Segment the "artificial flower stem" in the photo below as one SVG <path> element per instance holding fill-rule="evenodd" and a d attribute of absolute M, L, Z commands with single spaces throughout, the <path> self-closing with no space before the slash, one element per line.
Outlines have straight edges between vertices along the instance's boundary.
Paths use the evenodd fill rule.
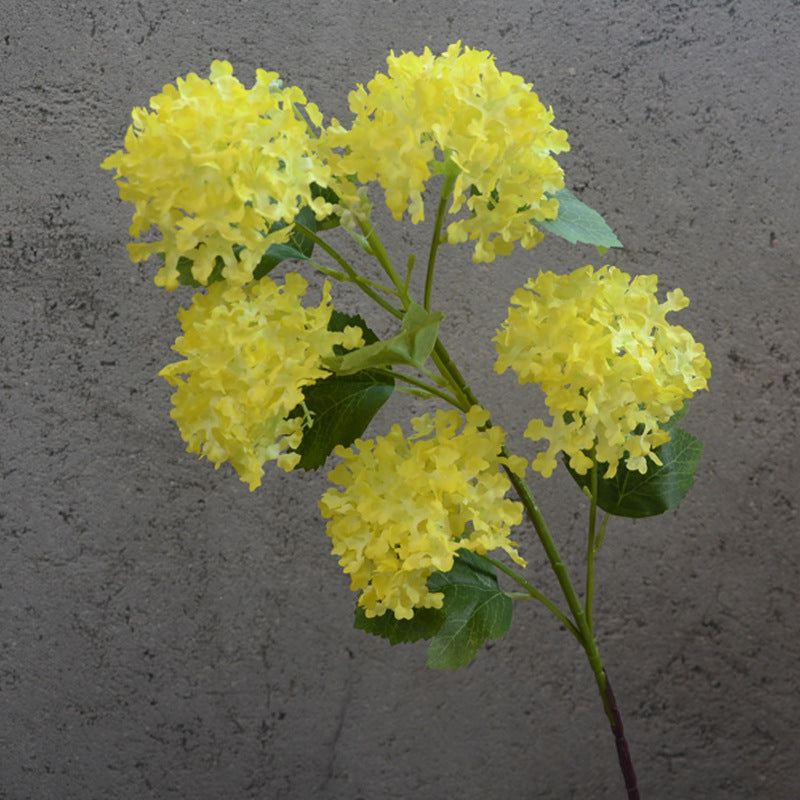
<path fill-rule="evenodd" d="M 435 220 L 434 227 L 431 238 L 427 267 L 424 294 L 424 308 L 430 312 L 435 263 L 438 249 L 441 240 L 441 232 L 447 207 L 458 173 L 458 169 L 452 160 L 448 159 Z"/>
<path fill-rule="evenodd" d="M 508 467 L 504 467 L 535 529 L 558 581 L 573 617 L 579 640 L 588 658 L 615 741 L 620 768 L 625 782 L 629 800 L 640 800 L 635 774 L 619 711 L 609 685 L 597 643 L 583 607 L 576 593 L 545 520 L 531 491 L 524 479 L 512 472 Z M 443 375 L 451 378 L 454 386 L 469 405 L 479 405 L 478 401 L 449 355 L 441 341 L 437 340 L 432 356 Z M 605 532 L 606 518 L 601 529 L 601 538 Z M 508 455 L 504 447 L 503 454 Z"/>
<path fill-rule="evenodd" d="M 622 720 L 610 682 L 606 675 L 605 688 L 605 697 L 612 714 L 612 722 L 611 726 L 614 737 L 620 767 L 625 783 L 628 800 L 640 800 L 640 794 L 638 789 L 637 780 L 623 726 Z"/>
<path fill-rule="evenodd" d="M 462 403 L 459 407 L 466 413 L 473 405 L 480 405 L 476 397 L 466 382 L 463 376 L 449 355 L 441 340 L 437 338 L 431 357 L 442 375 L 453 389 L 456 394 L 462 398 Z"/>
<path fill-rule="evenodd" d="M 580 634 L 580 639 L 599 687 L 607 714 L 611 721 L 611 712 L 605 697 L 605 679 L 603 666 L 595 638 L 586 618 L 585 611 L 575 590 L 544 518 L 525 480 L 514 473 L 509 469 L 505 468 L 508 475 L 530 518 L 558 581 Z"/>
<path fill-rule="evenodd" d="M 371 368 L 372 371 L 389 378 L 406 382 L 422 390 L 428 395 L 438 397 L 448 403 L 458 408 L 460 407 L 457 399 L 452 395 L 435 386 L 413 377 L 393 370 L 381 368 Z"/>
<path fill-rule="evenodd" d="M 369 246 L 372 253 L 391 280 L 398 291 L 401 298 L 405 301 L 406 305 L 411 301 L 404 283 L 400 278 L 395 269 L 387 252 L 386 251 L 380 238 L 369 220 L 356 215 L 356 219 L 361 230 Z"/>
<path fill-rule="evenodd" d="M 581 642 L 581 637 L 580 633 L 573 622 L 548 598 L 514 570 L 488 554 L 481 556 L 487 561 L 510 577 L 525 589 L 527 593 L 526 599 L 533 599 L 537 600 L 547 607 L 572 634 Z"/>
<path fill-rule="evenodd" d="M 594 565 L 596 550 L 596 530 L 598 487 L 598 469 L 596 457 L 594 456 L 590 474 L 590 489 L 591 499 L 587 548 L 586 567 L 585 611 L 587 621 L 590 631 L 593 631 L 592 609 L 593 605 L 594 581 Z"/>
<path fill-rule="evenodd" d="M 355 276 L 344 272 L 340 272 L 334 269 L 324 267 L 317 262 L 312 258 L 307 259 L 311 265 L 320 272 L 333 279 L 342 282 L 351 282 L 361 286 L 365 286 L 373 288 L 398 297 L 396 290 L 375 281 L 370 280 L 356 274 Z"/>
<path fill-rule="evenodd" d="M 584 609 L 567 573 L 566 567 L 559 553 L 542 514 L 530 489 L 524 479 L 505 467 L 507 473 L 534 526 L 567 602 L 580 635 L 580 640 L 589 660 L 604 699 L 604 705 L 610 720 L 610 710 L 605 699 L 603 664 L 591 629 L 587 622 Z M 461 395 L 472 405 L 480 405 L 477 398 L 471 390 L 441 341 L 437 340 L 433 354 L 438 363 L 452 378 Z"/>
<path fill-rule="evenodd" d="M 295 229 L 316 243 L 338 263 L 350 278 L 359 288 L 379 305 L 399 319 L 403 319 L 404 313 L 397 309 L 367 285 L 344 257 L 332 246 L 313 231 L 298 222 L 295 222 Z"/>
<path fill-rule="evenodd" d="M 407 272 L 405 281 L 404 286 L 407 293 L 410 286 L 411 278 L 415 264 L 416 258 L 415 254 L 411 253 L 408 260 L 407 267 Z"/>
<path fill-rule="evenodd" d="M 615 741 L 620 768 L 625 782 L 629 800 L 640 800 L 634 768 L 623 729 L 621 717 L 603 665 L 598 646 L 589 622 L 571 583 L 564 564 L 561 560 L 543 517 L 525 481 L 505 468 L 532 521 L 567 601 L 580 634 L 579 640 L 584 648 L 595 678 L 603 704 Z"/>

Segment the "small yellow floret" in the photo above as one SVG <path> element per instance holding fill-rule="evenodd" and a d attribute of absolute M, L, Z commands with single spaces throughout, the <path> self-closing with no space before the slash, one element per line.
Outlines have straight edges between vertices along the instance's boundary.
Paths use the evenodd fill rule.
<path fill-rule="evenodd" d="M 456 214 L 465 204 L 469 215 L 448 225 L 447 240 L 452 243 L 477 239 L 473 260 L 491 262 L 497 254 L 509 253 L 517 240 L 525 247 L 534 247 L 544 236 L 533 222 L 556 218 L 559 203 L 549 196 L 564 187 L 563 172 L 551 154 L 569 150 L 566 132 L 551 127 L 553 116 L 522 77 L 498 70 L 490 52 L 463 48 L 459 41 L 435 58 L 427 47 L 421 55 L 405 53 L 387 58 L 388 74 L 378 73 L 365 88 L 361 85 L 349 95 L 350 107 L 356 117 L 348 131 L 335 120 L 328 130 L 329 145 L 345 149 L 336 170 L 344 174 L 356 174 L 360 182 L 378 181 L 385 191 L 386 203 L 397 220 L 408 210 L 414 224 L 424 218 L 423 192 L 431 175 L 443 172 L 446 164 L 458 170 L 450 212 Z"/>
<path fill-rule="evenodd" d="M 572 470 L 584 475 L 593 463 L 587 454 L 594 448 L 597 461 L 608 464 L 605 477 L 613 477 L 623 459 L 628 469 L 646 473 L 648 459 L 660 464 L 653 450 L 670 439 L 662 427 L 695 391 L 706 389 L 711 367 L 702 346 L 684 328 L 667 323 L 665 314 L 687 307 L 689 301 L 679 289 L 669 293 L 663 304 L 656 299 L 657 275 L 631 277 L 614 267 L 585 267 L 563 276 L 542 272 L 512 296 L 510 313 L 495 338 L 498 357 L 495 368 L 499 374 L 512 367 L 521 383 L 540 383 L 553 421 L 549 427 L 540 419 L 531 420 L 525 435 L 534 440 L 549 440 L 549 447 L 534 460 L 532 467 L 548 477 L 556 466 L 556 455 L 560 450 L 569 457 Z"/>
<path fill-rule="evenodd" d="M 522 521 L 522 504 L 504 497 L 512 484 L 500 467 L 502 463 L 522 475 L 527 463 L 517 458 L 510 462 L 499 455 L 506 435 L 498 426 L 481 430 L 488 420 L 488 412 L 475 406 L 465 418 L 457 411 L 441 411 L 412 420 L 415 433 L 406 438 L 398 424 L 393 426 L 388 435 L 371 440 L 357 440 L 352 448 L 337 447 L 336 452 L 344 461 L 329 473 L 330 480 L 343 488 L 329 488 L 320 501 L 321 513 L 328 519 L 327 530 L 344 571 L 351 575 L 351 589 L 361 592 L 358 602 L 370 618 L 392 611 L 397 619 L 412 618 L 415 608 L 441 607 L 443 594 L 428 591 L 427 580 L 437 570 L 449 572 L 460 547 L 481 554 L 500 547 L 517 563 L 524 564 L 509 537 L 510 528 Z"/>
<path fill-rule="evenodd" d="M 240 284 L 248 281 L 263 254 L 271 244 L 287 240 L 291 228 L 268 231 L 276 223 L 291 223 L 302 206 L 311 206 L 319 219 L 331 213 L 332 207 L 320 198 L 311 198 L 311 183 L 327 186 L 331 178 L 330 168 L 316 152 L 316 141 L 294 107 L 302 107 L 317 126 L 322 121 L 318 111 L 297 87 L 280 88 L 277 73 L 258 70 L 254 86 L 248 90 L 234 77 L 229 62 L 214 61 L 207 80 L 191 73 L 150 99 L 150 109 L 135 108 L 125 140 L 125 147 L 104 160 L 102 167 L 115 170 L 121 198 L 136 204 L 130 234 L 138 238 L 154 226 L 160 232 L 162 239 L 128 245 L 134 262 L 162 253 L 164 261 L 155 282 L 171 290 L 178 286 L 178 259 L 184 255 L 193 260 L 193 278 L 204 285 L 219 259 L 224 263 L 223 277 Z"/>
<path fill-rule="evenodd" d="M 300 446 L 304 416 L 288 417 L 303 401 L 303 388 L 329 375 L 320 362 L 333 354 L 335 344 L 350 348 L 364 345 L 359 329 L 349 327 L 340 333 L 327 330 L 331 314 L 330 287 L 326 281 L 319 307 L 304 307 L 301 302 L 308 283 L 297 273 L 289 273 L 282 287 L 266 277 L 244 289 L 221 282 L 213 284 L 206 293 L 195 293 L 191 306 L 178 312 L 183 331 L 173 347 L 185 359 L 166 366 L 160 373 L 176 390 L 172 397 L 173 409 L 171 413 L 188 445 L 187 450 L 208 458 L 217 467 L 228 459 L 251 491 L 260 485 L 265 461 L 274 460 L 286 471 L 293 469 L 300 457 L 289 451 Z"/>

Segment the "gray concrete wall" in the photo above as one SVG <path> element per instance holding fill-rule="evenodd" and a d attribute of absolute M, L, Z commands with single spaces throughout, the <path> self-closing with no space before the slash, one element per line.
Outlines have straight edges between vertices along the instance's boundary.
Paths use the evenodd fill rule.
<path fill-rule="evenodd" d="M 797 251 L 798 229 L 800 6 L 787 0 L 530 2 L 341 0 L 334 2 L 10 2 L 0 17 L 0 299 L 2 311 L 2 495 L 0 511 L 0 798 L 380 798 L 622 798 L 611 737 L 581 652 L 541 607 L 519 608 L 510 634 L 457 674 L 427 673 L 423 645 L 394 649 L 351 628 L 353 597 L 330 549 L 315 507 L 326 477 L 270 472 L 265 487 L 252 495 L 233 473 L 188 456 L 168 415 L 170 389 L 155 373 L 170 360 L 178 298 L 152 285 L 153 265 L 131 265 L 125 251 L 130 214 L 99 161 L 120 146 L 131 110 L 176 77 L 227 57 L 248 86 L 257 67 L 276 69 L 316 100 L 326 114 L 346 114 L 346 91 L 381 68 L 389 48 L 442 50 L 455 39 L 494 51 L 500 66 L 530 78 L 570 135 L 573 151 L 561 158 L 569 186 L 605 214 L 627 247 L 613 259 L 628 272 L 659 272 L 664 288 L 680 286 L 693 301 L 682 320 L 706 346 L 714 367 L 710 393 L 698 396 L 686 425 L 707 442 L 695 489 L 678 512 L 650 522 L 614 522 L 598 562 L 597 625 L 646 799 L 796 799 L 800 785 L 798 750 L 798 408 L 800 333 Z M 541 267 L 563 271 L 597 259 L 592 251 L 549 240 L 533 251 L 477 268 L 464 249 L 445 250 L 441 264 L 445 340 L 501 423 L 518 438 L 529 415 L 528 394 L 491 375 L 490 335 L 503 316 L 511 291 Z M 570 565 L 581 563 L 585 520 L 573 511 L 576 490 L 562 470 L 538 491 Z M 519 534 L 533 574 L 552 587 L 530 530 Z M 422 406 L 400 400 L 376 421 L 376 431 Z M 390 231 L 389 244 L 408 249 L 408 233 Z"/>

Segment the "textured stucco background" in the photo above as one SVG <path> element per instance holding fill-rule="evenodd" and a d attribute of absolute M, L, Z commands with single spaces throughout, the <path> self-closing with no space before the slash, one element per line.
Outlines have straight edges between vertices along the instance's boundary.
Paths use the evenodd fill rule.
<path fill-rule="evenodd" d="M 248 86 L 258 66 L 278 70 L 331 114 L 346 118 L 346 91 L 382 67 L 389 48 L 440 51 L 457 39 L 495 52 L 499 66 L 527 76 L 570 134 L 572 151 L 561 158 L 569 186 L 606 216 L 626 246 L 613 260 L 628 272 L 659 272 L 662 288 L 682 287 L 693 303 L 679 318 L 704 343 L 714 366 L 711 392 L 697 397 L 686 425 L 706 441 L 706 453 L 695 487 L 678 512 L 650 522 L 615 521 L 599 558 L 596 618 L 603 652 L 620 701 L 644 799 L 794 800 L 800 792 L 798 716 L 798 392 L 800 385 L 798 234 L 800 3 L 783 0 L 531 2 L 342 0 L 335 2 L 7 2 L 0 17 L 0 302 L 2 314 L 2 492 L 0 520 L 0 798 L 370 798 L 619 798 L 624 795 L 610 735 L 582 653 L 541 607 L 520 607 L 509 635 L 457 674 L 426 672 L 424 645 L 396 648 L 352 629 L 352 594 L 330 550 L 315 506 L 326 476 L 270 472 L 265 487 L 251 495 L 234 473 L 188 456 L 168 415 L 170 389 L 155 373 L 171 359 L 178 301 L 152 284 L 153 264 L 131 265 L 125 250 L 130 213 L 99 161 L 121 145 L 131 109 L 189 70 L 205 75 L 212 58 L 228 58 Z M 491 337 L 513 290 L 540 267 L 564 271 L 597 259 L 593 251 L 549 239 L 534 251 L 478 268 L 463 248 L 442 252 L 439 299 L 448 316 L 442 334 L 476 390 L 517 441 L 528 417 L 531 393 L 492 376 Z M 541 503 L 572 569 L 582 561 L 585 516 L 564 470 L 539 489 Z M 544 587 L 553 588 L 533 536 L 527 529 L 518 537 Z M 377 433 L 422 405 L 400 399 L 374 422 Z M 397 226 L 386 237 L 403 254 L 422 235 Z M 389 326 L 362 304 L 380 332 Z"/>

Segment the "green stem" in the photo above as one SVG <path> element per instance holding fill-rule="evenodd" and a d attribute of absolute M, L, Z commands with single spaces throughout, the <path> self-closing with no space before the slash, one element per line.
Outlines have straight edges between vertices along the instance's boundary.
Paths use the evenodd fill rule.
<path fill-rule="evenodd" d="M 613 728 L 615 722 L 606 692 L 606 677 L 598 646 L 582 605 L 569 577 L 566 567 L 560 555 L 542 514 L 526 482 L 507 468 L 505 469 L 535 529 L 565 598 L 580 635 L 579 639 L 585 651 L 600 692 L 606 714 Z"/>
<path fill-rule="evenodd" d="M 429 395 L 438 397 L 450 404 L 459 407 L 457 399 L 452 395 L 443 390 L 420 379 L 393 370 L 375 367 L 370 370 L 384 376 L 403 381 L 407 383 L 423 390 Z"/>
<path fill-rule="evenodd" d="M 548 598 L 514 570 L 495 558 L 486 554 L 481 557 L 487 561 L 510 577 L 525 589 L 530 598 L 537 600 L 547 607 L 572 634 L 581 642 L 580 633 L 572 621 Z"/>
<path fill-rule="evenodd" d="M 394 296 L 399 297 L 398 293 L 394 289 L 356 274 L 355 276 L 330 268 L 324 267 L 313 258 L 309 258 L 308 261 L 315 269 L 327 276 L 335 280 L 343 282 L 351 282 L 356 284 L 360 287 L 364 286 L 373 288 Z"/>
<path fill-rule="evenodd" d="M 505 467 L 505 469 L 535 529 L 565 598 L 574 621 L 570 621 L 552 602 L 521 577 L 501 563 L 490 557 L 484 557 L 526 589 L 530 597 L 543 603 L 567 628 L 580 642 L 588 658 L 616 744 L 619 762 L 625 781 L 629 800 L 639 800 L 635 774 L 622 727 L 622 721 L 600 655 L 591 620 L 591 599 L 588 603 L 588 615 L 581 603 L 569 577 L 567 570 L 532 493 L 524 479 Z M 447 400 L 466 412 L 472 405 L 481 405 L 438 338 L 431 355 L 442 376 L 453 390 L 454 397 Z M 405 307 L 411 303 L 407 284 L 401 282 L 382 243 L 368 220 L 357 220 L 372 252 L 394 284 Z M 425 308 L 429 311 L 433 271 L 442 221 L 437 213 L 436 241 L 432 242 L 426 279 Z M 595 544 L 596 504 L 592 526 L 592 558 L 605 532 L 607 516 L 603 523 L 597 543 Z M 587 593 L 593 586 L 593 573 L 590 581 L 587 577 Z M 598 494 L 595 485 L 593 499 Z"/>
<path fill-rule="evenodd" d="M 452 161 L 448 160 L 448 165 L 445 169 L 444 181 L 441 189 L 439 202 L 432 235 L 429 252 L 424 293 L 424 308 L 430 312 L 435 263 L 438 249 L 441 240 L 441 232 L 448 203 L 459 171 L 454 165 Z"/>
<path fill-rule="evenodd" d="M 525 588 L 531 597 L 540 601 L 555 615 L 580 642 L 586 654 L 600 693 L 604 709 L 615 738 L 620 766 L 624 777 L 629 800 L 638 800 L 639 796 L 632 763 L 622 727 L 622 721 L 607 678 L 591 622 L 571 582 L 567 570 L 534 497 L 525 480 L 508 469 L 504 468 L 527 512 L 555 574 L 574 621 L 570 621 L 554 604 L 520 576 L 500 562 L 485 556 L 492 563 Z M 472 405 L 481 405 L 438 337 L 431 355 L 442 376 L 453 390 L 455 396 L 451 402 L 466 412 Z M 359 219 L 359 224 L 373 253 L 397 289 L 405 307 L 411 302 L 407 286 L 401 282 L 379 238 L 368 221 Z M 425 308 L 429 311 L 433 271 L 442 221 L 437 213 L 437 224 L 429 258 L 425 295 Z M 606 518 L 601 529 L 600 538 L 604 534 Z M 597 547 L 592 533 L 592 547 Z M 507 456 L 507 450 L 503 447 L 503 454 Z M 597 495 L 596 486 L 592 497 Z"/>
<path fill-rule="evenodd" d="M 586 617 L 589 628 L 593 633 L 593 624 L 592 613 L 594 586 L 594 566 L 596 550 L 596 529 L 598 486 L 598 470 L 596 456 L 591 467 L 590 480 L 591 505 L 590 506 L 588 540 L 587 547 L 585 603 Z"/>
<path fill-rule="evenodd" d="M 403 319 L 403 312 L 395 307 L 370 287 L 341 254 L 326 241 L 320 237 L 313 231 L 296 221 L 294 228 L 317 244 L 340 265 L 351 281 L 380 306 L 399 319 Z"/>
<path fill-rule="evenodd" d="M 410 285 L 412 273 L 415 265 L 416 257 L 414 253 L 410 253 L 407 265 L 407 271 L 406 278 L 404 284 L 405 291 L 408 292 Z"/>
<path fill-rule="evenodd" d="M 356 216 L 359 226 L 369 246 L 372 253 L 391 280 L 406 305 L 411 301 L 404 283 L 400 278 L 395 269 L 388 254 L 385 249 L 382 242 L 368 219 L 364 219 L 357 215 Z"/>
<path fill-rule="evenodd" d="M 460 408 L 466 412 L 474 405 L 479 405 L 478 399 L 471 390 L 463 376 L 449 355 L 441 341 L 438 337 L 431 356 L 442 375 L 451 386 L 455 394 L 461 398 Z"/>
<path fill-rule="evenodd" d="M 606 679 L 602 661 L 597 644 L 583 606 L 576 592 L 544 518 L 530 489 L 524 479 L 514 473 L 509 468 L 504 468 L 516 492 L 523 504 L 546 554 L 569 608 L 579 634 L 579 639 L 585 651 L 600 692 L 606 714 L 613 728 L 615 722 L 606 692 Z M 445 376 L 449 376 L 460 396 L 464 398 L 467 406 L 479 405 L 478 399 L 471 390 L 442 343 L 438 340 L 433 353 L 435 362 Z"/>

